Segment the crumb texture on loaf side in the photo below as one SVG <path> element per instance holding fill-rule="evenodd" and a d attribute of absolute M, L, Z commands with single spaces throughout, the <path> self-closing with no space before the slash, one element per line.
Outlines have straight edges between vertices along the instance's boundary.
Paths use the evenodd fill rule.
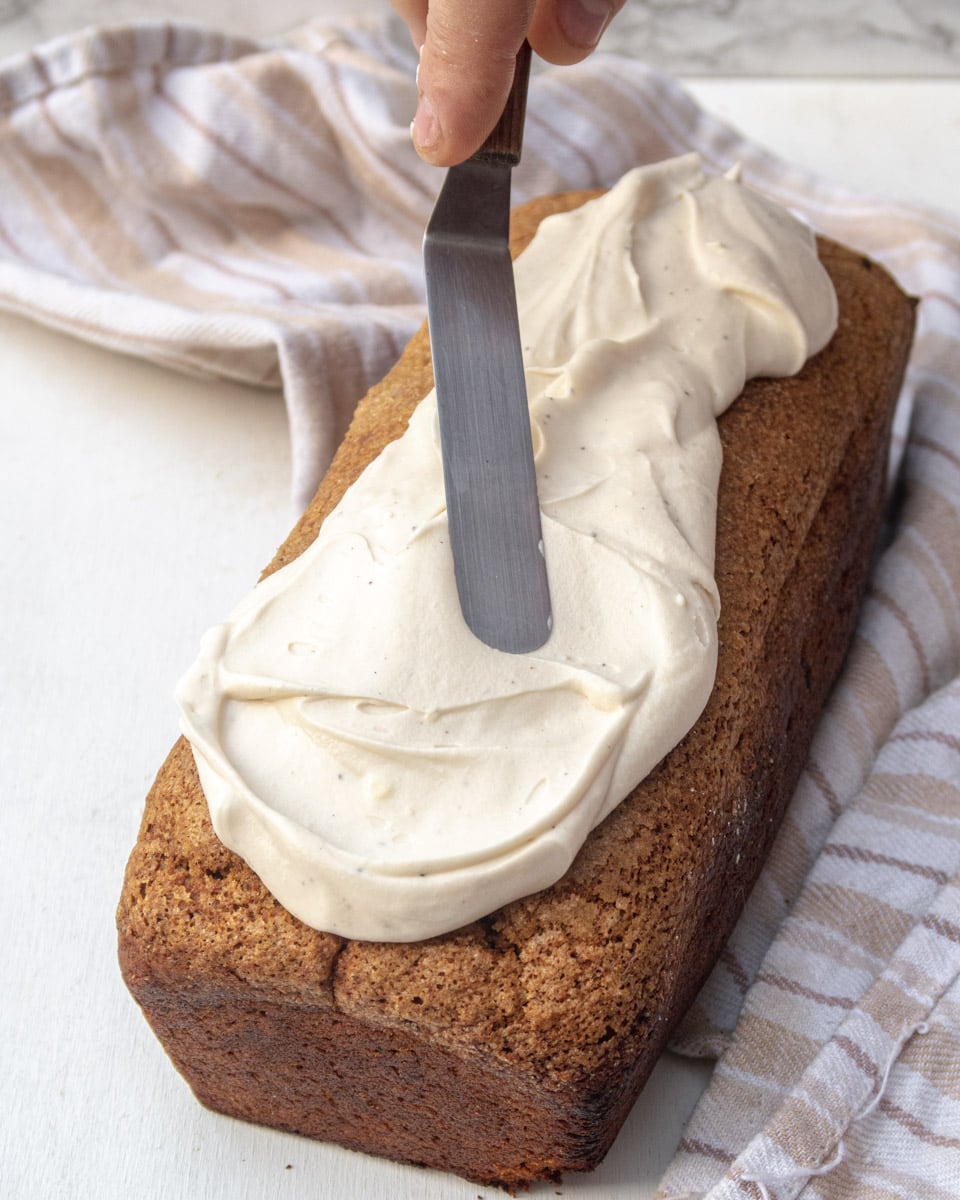
<path fill-rule="evenodd" d="M 450 935 L 412 944 L 353 943 L 303 926 L 276 903 L 245 864 L 216 841 L 187 744 L 179 741 L 156 778 L 126 875 L 118 915 L 120 961 L 125 979 L 175 1064 L 204 1104 L 232 1115 L 510 1188 L 596 1165 L 611 1142 L 670 1033 L 707 974 L 747 897 L 803 764 L 815 724 L 852 634 L 881 514 L 890 421 L 912 334 L 912 306 L 885 272 L 852 252 L 824 241 L 820 252 L 840 299 L 840 329 L 831 344 L 794 379 L 753 381 L 720 422 L 725 454 L 718 517 L 717 574 L 722 603 L 718 681 L 702 718 L 675 750 L 590 837 L 571 869 L 557 884 Z M 431 381 L 428 338 L 421 330 L 390 375 L 366 396 L 316 498 L 268 568 L 272 571 L 302 552 L 340 496 L 382 446 L 400 434 Z M 515 247 L 523 246 L 544 214 L 580 204 L 591 192 L 533 202 L 514 216 Z"/>

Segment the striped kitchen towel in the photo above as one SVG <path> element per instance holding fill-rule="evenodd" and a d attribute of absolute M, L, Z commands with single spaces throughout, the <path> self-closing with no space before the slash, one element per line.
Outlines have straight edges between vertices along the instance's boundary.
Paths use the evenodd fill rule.
<path fill-rule="evenodd" d="M 718 1056 L 716 1071 L 662 1184 L 661 1197 L 954 1198 L 960 1190 L 960 225 L 946 215 L 865 199 L 792 168 L 701 111 L 677 85 L 636 62 L 598 55 L 577 67 L 542 71 L 532 81 L 524 158 L 515 182 L 515 197 L 611 183 L 632 165 L 693 150 L 715 171 L 740 162 L 746 182 L 805 215 L 817 229 L 873 255 L 920 299 L 918 335 L 897 419 L 890 520 L 854 645 L 768 865 L 718 966 L 675 1038 L 680 1051 Z M 388 368 L 423 317 L 419 240 L 443 173 L 418 162 L 409 143 L 416 57 L 397 24 L 305 27 L 280 41 L 256 43 L 183 25 L 153 24 L 76 34 L 0 64 L 0 305 L 76 335 L 174 368 L 282 388 L 289 414 L 297 501 L 308 499 L 361 395 Z"/>

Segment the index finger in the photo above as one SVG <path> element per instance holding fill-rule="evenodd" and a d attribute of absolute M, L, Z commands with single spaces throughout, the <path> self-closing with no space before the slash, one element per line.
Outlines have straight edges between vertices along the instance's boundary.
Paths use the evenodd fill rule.
<path fill-rule="evenodd" d="M 530 22 L 536 0 L 486 0 L 485 4 L 465 3 L 461 0 L 431 0 L 426 15 L 425 34 L 418 77 L 419 101 L 412 131 L 416 149 L 427 161 L 443 166 L 464 160 L 480 146 L 500 116 L 512 83 L 516 56 Z"/>

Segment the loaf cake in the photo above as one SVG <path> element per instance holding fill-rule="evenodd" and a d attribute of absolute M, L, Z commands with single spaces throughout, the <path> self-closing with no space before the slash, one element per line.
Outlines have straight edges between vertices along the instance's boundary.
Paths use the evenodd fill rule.
<path fill-rule="evenodd" d="M 421 941 L 361 942 L 311 928 L 291 915 L 214 832 L 189 743 L 180 738 L 158 774 L 127 869 L 117 919 L 123 977 L 174 1064 L 205 1106 L 233 1116 L 511 1189 L 593 1167 L 602 1159 L 673 1029 L 710 970 L 755 880 L 805 759 L 816 722 L 850 641 L 881 517 L 891 420 L 912 336 L 913 306 L 883 269 L 845 248 L 820 240 L 819 255 L 836 288 L 840 323 L 829 345 L 792 378 L 753 380 L 719 422 L 723 453 L 717 520 L 716 581 L 721 601 L 716 681 L 703 713 L 683 740 L 590 834 L 572 865 L 556 883 L 447 933 Z M 293 561 L 316 537 L 322 522 L 371 460 L 399 435 L 432 382 L 428 336 L 420 332 L 390 374 L 366 396 L 317 495 L 264 574 Z M 515 214 L 512 240 L 519 253 L 545 215 L 576 208 L 594 193 L 575 193 L 533 201 Z"/>

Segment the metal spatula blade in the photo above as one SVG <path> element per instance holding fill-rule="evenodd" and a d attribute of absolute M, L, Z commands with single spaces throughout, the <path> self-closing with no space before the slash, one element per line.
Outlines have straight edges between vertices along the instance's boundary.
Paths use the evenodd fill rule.
<path fill-rule="evenodd" d="M 525 45 L 518 59 L 513 89 L 502 119 L 477 156 L 449 171 L 423 240 L 428 313 L 436 388 L 448 519 L 457 586 L 464 618 L 475 635 L 495 649 L 516 653 L 533 651 L 549 638 L 551 613 L 509 240 L 510 172 L 519 157 L 529 65 L 529 47 Z"/>

